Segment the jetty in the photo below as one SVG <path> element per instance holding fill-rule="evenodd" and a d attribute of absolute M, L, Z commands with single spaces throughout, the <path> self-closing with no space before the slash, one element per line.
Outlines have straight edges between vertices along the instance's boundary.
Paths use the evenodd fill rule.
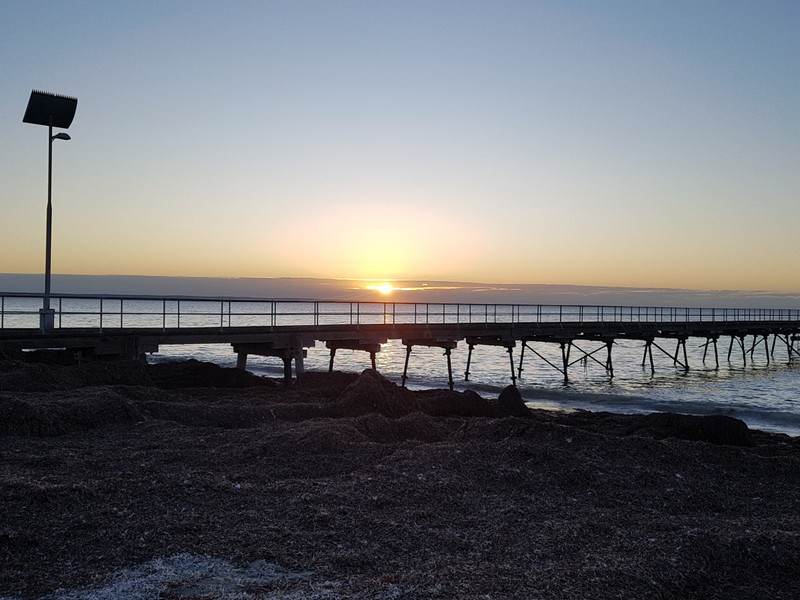
<path fill-rule="evenodd" d="M 704 349 L 703 362 L 713 356 L 714 368 L 719 368 L 719 344 L 727 342 L 727 359 L 746 362 L 757 352 L 764 352 L 768 362 L 782 352 L 789 362 L 800 358 L 800 309 L 685 308 L 665 307 L 391 302 L 101 295 L 51 295 L 51 311 L 43 319 L 42 294 L 0 293 L 0 351 L 27 351 L 49 348 L 66 349 L 78 360 L 105 358 L 138 358 L 158 350 L 161 345 L 200 344 L 228 344 L 237 356 L 237 366 L 245 370 L 250 354 L 282 359 L 286 382 L 303 372 L 307 349 L 320 343 L 330 350 L 329 370 L 333 370 L 337 350 L 346 349 L 367 352 L 375 369 L 376 355 L 388 340 L 401 340 L 406 349 L 402 385 L 406 384 L 408 368 L 414 347 L 442 348 L 451 390 L 454 384 L 451 355 L 461 341 L 468 346 L 465 379 L 469 379 L 474 350 L 481 346 L 498 346 L 508 351 L 510 382 L 515 385 L 527 359 L 542 360 L 568 380 L 570 367 L 579 362 L 593 361 L 614 377 L 613 348 L 616 340 L 636 340 L 642 342 L 642 365 L 655 371 L 653 352 L 664 353 L 677 368 L 690 369 L 686 348 L 688 338 L 699 338 Z M 541 350 L 542 344 L 558 346 L 560 360 L 549 359 Z"/>

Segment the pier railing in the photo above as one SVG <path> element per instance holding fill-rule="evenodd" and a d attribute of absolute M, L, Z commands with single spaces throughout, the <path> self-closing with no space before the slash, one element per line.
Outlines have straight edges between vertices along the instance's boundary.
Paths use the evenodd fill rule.
<path fill-rule="evenodd" d="M 391 324 L 524 323 L 590 323 L 639 322 L 643 323 L 800 321 L 800 309 L 707 308 L 578 305 L 448 303 L 423 303 L 376 301 L 339 301 L 151 296 L 85 295 L 51 295 L 50 305 L 55 311 L 55 328 L 106 329 L 129 328 L 189 328 L 210 327 L 219 328 Z M 0 329 L 38 329 L 40 325 L 41 294 L 0 293 Z"/>

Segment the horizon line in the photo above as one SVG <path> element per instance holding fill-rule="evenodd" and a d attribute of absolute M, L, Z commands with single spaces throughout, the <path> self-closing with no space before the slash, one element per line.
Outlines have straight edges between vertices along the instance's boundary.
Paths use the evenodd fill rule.
<path fill-rule="evenodd" d="M 62 273 L 51 275 L 55 277 L 112 278 L 139 278 L 165 280 L 211 280 L 274 281 L 282 280 L 318 282 L 331 281 L 346 283 L 355 282 L 416 283 L 454 284 L 459 286 L 448 289 L 483 288 L 487 291 L 520 291 L 524 288 L 538 287 L 583 290 L 600 290 L 638 292 L 680 292 L 710 294 L 714 293 L 785 296 L 800 296 L 800 291 L 756 289 L 665 287 L 640 285 L 636 286 L 628 286 L 608 284 L 546 283 L 494 282 L 430 278 L 374 278 L 315 276 L 255 276 L 167 275 L 123 274 L 99 274 Z M 44 277 L 44 273 L 18 273 L 0 272 L 0 277 L 12 276 L 31 277 Z M 472 291 L 483 291 L 478 289 Z"/>

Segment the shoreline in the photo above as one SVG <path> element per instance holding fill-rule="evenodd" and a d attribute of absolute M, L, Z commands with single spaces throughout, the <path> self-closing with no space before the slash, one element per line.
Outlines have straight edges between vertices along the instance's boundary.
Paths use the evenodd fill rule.
<path fill-rule="evenodd" d="M 754 363 L 745 369 L 737 369 L 729 365 L 718 370 L 697 365 L 689 371 L 674 368 L 671 362 L 660 366 L 655 376 L 640 370 L 641 353 L 635 346 L 614 350 L 618 353 L 616 374 L 612 379 L 599 372 L 579 373 L 566 384 L 556 371 L 539 361 L 525 369 L 525 373 L 516 383 L 525 400 L 562 410 L 578 409 L 633 414 L 652 412 L 680 412 L 698 415 L 721 414 L 741 419 L 751 427 L 800 437 L 800 412 L 796 408 L 798 374 L 795 365 L 775 362 L 768 364 Z M 472 390 L 487 397 L 494 397 L 512 381 L 507 375 L 508 357 L 502 350 L 494 354 L 491 347 L 476 360 L 469 382 L 455 376 L 455 390 Z M 448 387 L 443 360 L 434 352 L 412 361 L 407 386 L 416 390 Z M 151 357 L 154 361 L 196 358 L 232 368 L 236 364 L 229 348 L 205 347 L 186 352 L 178 348 L 170 348 L 165 353 Z M 377 368 L 390 380 L 400 385 L 405 351 L 392 339 L 387 347 L 382 349 L 383 362 Z M 340 369 L 359 372 L 370 365 L 361 354 L 339 353 L 336 364 Z M 282 372 L 282 366 L 268 359 L 254 360 L 248 364 L 248 370 L 261 376 L 278 377 Z M 311 348 L 306 363 L 309 370 L 328 370 L 329 356 L 325 351 Z M 466 352 L 454 357 L 454 373 L 463 372 Z M 478 362 L 490 369 L 477 372 Z M 690 362 L 700 361 L 700 356 L 690 356 Z"/>
<path fill-rule="evenodd" d="M 791 597 L 800 593 L 795 570 L 800 559 L 800 439 L 751 430 L 737 420 L 520 410 L 515 398 L 486 399 L 469 392 L 403 390 L 376 373 L 309 373 L 293 386 L 195 361 L 166 365 L 94 363 L 76 367 L 0 361 L 0 598 L 92 598 L 102 590 L 137 589 L 141 597 L 184 598 L 532 598 L 620 597 L 624 598 Z"/>

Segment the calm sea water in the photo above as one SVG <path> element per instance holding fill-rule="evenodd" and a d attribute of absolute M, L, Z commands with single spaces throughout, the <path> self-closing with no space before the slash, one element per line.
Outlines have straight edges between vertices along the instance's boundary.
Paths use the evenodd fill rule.
<path fill-rule="evenodd" d="M 671 358 L 654 350 L 655 374 L 651 373 L 650 366 L 642 367 L 643 343 L 623 340 L 612 349 L 614 376 L 610 377 L 604 367 L 590 360 L 572 365 L 569 370 L 569 380 L 566 384 L 561 373 L 526 349 L 522 375 L 516 383 L 529 406 L 552 409 L 603 411 L 630 413 L 669 411 L 700 415 L 723 414 L 742 419 L 752 428 L 800 436 L 800 361 L 789 362 L 785 348 L 776 347 L 774 357 L 768 364 L 762 344 L 743 365 L 741 350 L 735 346 L 729 363 L 727 359 L 727 342 L 722 338 L 719 343 L 720 367 L 716 370 L 712 354 L 703 365 L 702 339 L 690 339 L 686 342 L 690 370 L 675 366 Z M 471 389 L 486 397 L 494 397 L 512 381 L 508 353 L 502 348 L 479 346 L 473 351 L 469 381 L 464 381 L 468 349 L 462 341 L 452 353 L 453 376 L 457 390 Z M 410 358 L 407 386 L 418 389 L 447 387 L 447 364 L 442 349 L 414 347 Z M 150 356 L 152 361 L 194 358 L 233 368 L 237 359 L 228 345 L 197 345 L 193 346 L 163 346 L 158 354 Z M 400 385 L 406 351 L 400 340 L 388 340 L 376 358 L 378 371 Z M 337 350 L 334 369 L 357 372 L 370 367 L 369 354 L 361 351 Z M 279 358 L 248 356 L 248 370 L 259 375 L 281 378 L 283 366 Z M 308 349 L 305 370 L 327 370 L 330 356 L 323 343 Z M 560 359 L 560 349 L 554 344 L 535 343 L 530 346 L 556 365 Z M 520 346 L 514 350 L 515 373 L 519 364 Z M 581 346 L 589 352 L 600 346 L 586 343 Z M 605 360 L 605 349 L 595 356 Z M 573 349 L 572 359 L 579 356 Z"/>
<path fill-rule="evenodd" d="M 750 427 L 800 436 L 800 359 L 790 363 L 785 345 L 775 345 L 775 356 L 768 361 L 763 343 L 743 360 L 741 349 L 735 346 L 728 361 L 728 338 L 719 339 L 720 366 L 715 368 L 712 351 L 703 365 L 703 338 L 687 340 L 689 370 L 675 365 L 670 357 L 653 348 L 655 372 L 642 364 L 644 342 L 621 340 L 613 346 L 614 377 L 610 377 L 603 366 L 591 360 L 578 362 L 569 368 L 569 381 L 565 383 L 563 374 L 526 349 L 522 375 L 516 382 L 525 400 L 533 407 L 634 413 L 668 411 L 696 414 L 723 414 L 743 419 Z M 177 301 L 131 301 L 64 298 L 54 302 L 57 327 L 98 327 L 98 312 L 102 307 L 104 327 L 216 326 L 309 324 L 313 322 L 313 303 L 302 306 L 285 302 L 233 304 L 183 301 L 179 310 Z M 466 343 L 461 342 L 451 354 L 456 390 L 471 389 L 487 397 L 495 396 L 511 382 L 511 364 L 504 348 L 477 346 L 473 352 L 469 381 L 464 381 L 468 351 Z M 448 383 L 446 359 L 441 349 L 415 347 L 410 358 L 407 386 L 414 388 L 446 388 Z M 414 313 L 396 314 L 416 308 L 361 304 L 355 317 L 350 302 L 321 308 L 331 312 L 318 318 L 320 323 L 345 323 L 354 318 L 361 322 L 381 322 L 387 318 L 413 323 Z M 149 360 L 156 361 L 196 358 L 229 367 L 236 366 L 236 357 L 229 345 L 162 346 Z M 38 311 L 42 299 L 2 297 L 2 327 L 38 327 Z M 406 352 L 400 340 L 389 340 L 377 356 L 377 369 L 391 380 L 400 384 Z M 335 369 L 357 373 L 370 366 L 368 352 L 337 350 Z M 247 369 L 256 374 L 281 378 L 284 369 L 280 359 L 249 356 Z M 320 343 L 307 350 L 306 370 L 328 370 L 329 351 Z M 531 348 L 554 364 L 561 363 L 560 349 L 556 344 L 533 343 Z M 490 318 L 501 322 L 515 316 L 503 308 Z M 589 342 L 579 344 L 584 351 L 592 352 L 600 346 Z M 660 339 L 659 345 L 674 353 L 674 342 Z M 514 349 L 514 370 L 518 369 L 521 346 Z M 531 313 L 531 320 L 561 317 Z M 435 323 L 437 307 L 424 316 Z M 481 318 L 481 309 L 470 307 L 477 319 Z M 605 361 L 605 348 L 595 355 L 601 361 Z M 571 361 L 581 355 L 573 350 Z M 654 314 L 645 318 L 662 319 Z"/>

